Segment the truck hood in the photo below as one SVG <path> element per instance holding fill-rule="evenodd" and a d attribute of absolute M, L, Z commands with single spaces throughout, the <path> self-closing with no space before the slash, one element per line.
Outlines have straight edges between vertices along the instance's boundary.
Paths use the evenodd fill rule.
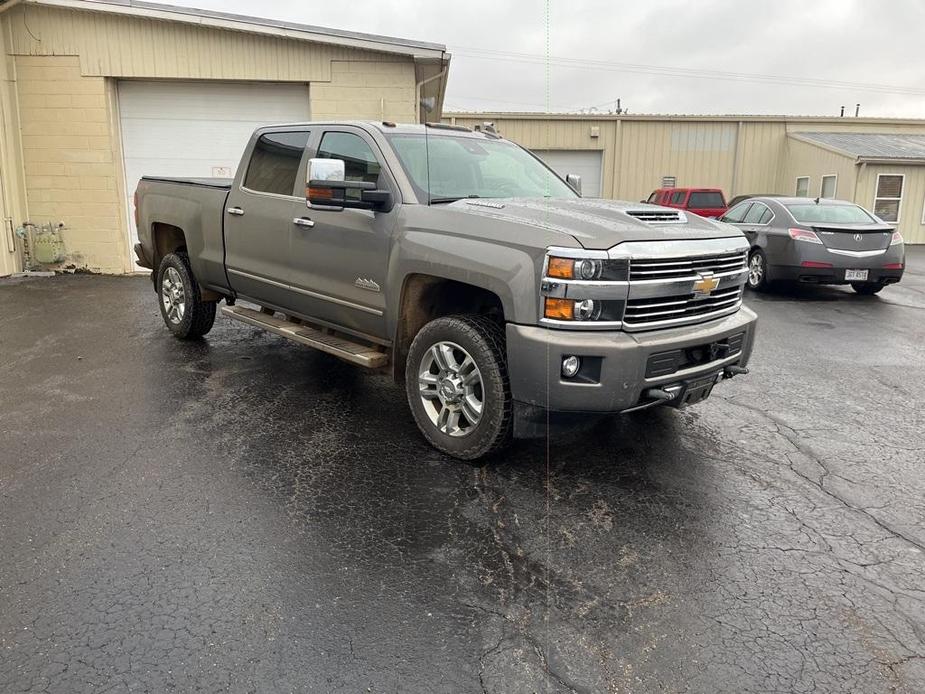
<path fill-rule="evenodd" d="M 741 236 L 741 232 L 733 226 L 676 209 L 647 204 L 597 199 L 513 199 L 463 199 L 450 204 L 446 207 L 463 214 L 530 226 L 549 231 L 568 234 L 586 249 L 608 249 L 622 242 L 691 239 L 709 239 Z"/>

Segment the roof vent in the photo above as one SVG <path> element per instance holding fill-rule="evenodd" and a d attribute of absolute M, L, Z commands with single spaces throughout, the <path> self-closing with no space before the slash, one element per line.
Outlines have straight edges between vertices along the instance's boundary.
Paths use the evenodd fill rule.
<path fill-rule="evenodd" d="M 649 224 L 682 224 L 688 222 L 685 213 L 681 211 L 661 208 L 654 208 L 650 209 L 628 210 L 625 213 L 629 216 Z"/>

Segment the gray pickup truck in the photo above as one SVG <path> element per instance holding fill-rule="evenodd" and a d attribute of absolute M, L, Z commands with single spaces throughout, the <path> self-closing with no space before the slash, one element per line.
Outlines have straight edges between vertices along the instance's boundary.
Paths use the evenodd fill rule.
<path fill-rule="evenodd" d="M 487 128 L 474 130 L 442 124 L 312 122 L 259 128 L 251 137 L 234 180 L 144 177 L 135 195 L 139 264 L 150 269 L 167 327 L 179 338 L 199 338 L 211 329 L 219 300 L 225 315 L 370 369 L 386 369 L 405 386 L 411 411 L 423 435 L 438 449 L 461 459 L 476 459 L 499 449 L 513 437 L 542 436 L 548 425 L 594 414 L 627 412 L 662 405 L 681 407 L 704 400 L 718 381 L 745 372 L 755 336 L 756 315 L 742 304 L 748 244 L 736 227 L 655 205 L 581 198 L 578 176 L 559 177 L 529 152 Z"/>

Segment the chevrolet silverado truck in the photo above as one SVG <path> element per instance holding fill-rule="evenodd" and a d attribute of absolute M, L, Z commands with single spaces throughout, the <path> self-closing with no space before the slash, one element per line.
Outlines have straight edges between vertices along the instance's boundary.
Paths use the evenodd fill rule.
<path fill-rule="evenodd" d="M 260 128 L 251 136 L 234 180 L 143 177 L 135 195 L 138 263 L 150 269 L 163 320 L 178 339 L 199 338 L 211 330 L 219 301 L 226 316 L 369 369 L 384 370 L 405 387 L 411 413 L 424 436 L 435 448 L 460 459 L 475 459 L 499 450 L 512 438 L 542 436 L 550 421 L 568 423 L 578 417 L 635 411 L 662 405 L 682 407 L 704 400 L 722 379 L 745 373 L 755 334 L 756 315 L 742 304 L 749 246 L 742 233 L 730 225 L 656 205 L 581 198 L 579 177 L 561 178 L 532 154 L 487 127 L 474 130 L 445 124 L 399 125 L 388 122 L 313 122 Z"/>

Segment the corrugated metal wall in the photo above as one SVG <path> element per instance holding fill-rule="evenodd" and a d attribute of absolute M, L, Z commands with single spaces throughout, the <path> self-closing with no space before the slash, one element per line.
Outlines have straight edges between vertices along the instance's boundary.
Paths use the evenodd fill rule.
<path fill-rule="evenodd" d="M 811 198 L 821 194 L 822 176 L 837 174 L 836 189 L 836 199 L 854 200 L 858 168 L 853 158 L 788 137 L 784 146 L 786 155 L 780 168 L 775 190 L 780 193 L 791 195 L 796 193 L 796 177 L 810 177 L 808 193 Z"/>
<path fill-rule="evenodd" d="M 82 75 L 95 76 L 241 80 L 301 81 L 330 80 L 331 60 L 397 60 L 395 55 L 241 32 L 221 30 L 182 23 L 93 12 L 70 10 L 34 5 L 20 5 L 7 12 L 13 30 L 11 52 L 20 55 L 76 55 L 80 57 Z"/>
<path fill-rule="evenodd" d="M 904 180 L 898 229 L 903 235 L 907 243 L 925 243 L 925 167 L 919 166 L 885 165 L 870 165 L 865 166 L 859 176 L 856 202 L 869 209 L 873 209 L 878 174 L 904 174 Z"/>

